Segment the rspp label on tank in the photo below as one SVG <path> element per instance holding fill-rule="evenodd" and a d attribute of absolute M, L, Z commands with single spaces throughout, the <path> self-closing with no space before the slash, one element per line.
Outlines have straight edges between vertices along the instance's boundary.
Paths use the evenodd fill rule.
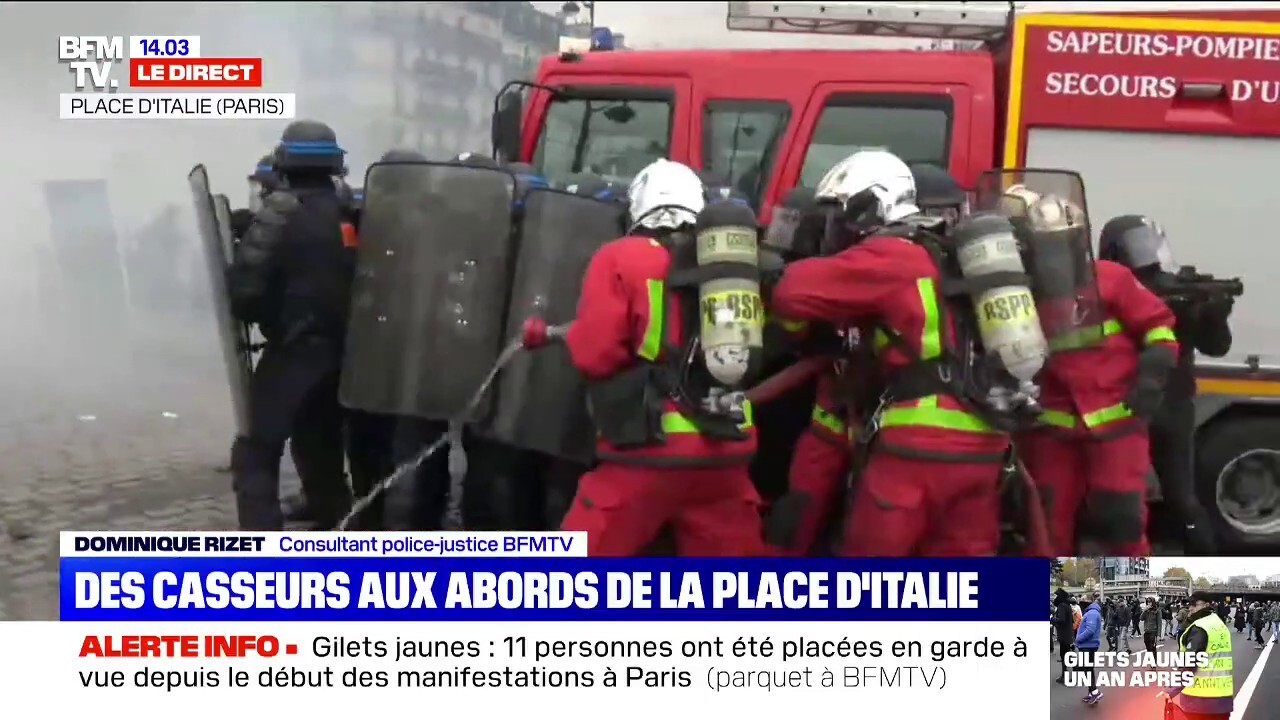
<path fill-rule="evenodd" d="M 1022 289 L 996 294 L 982 299 L 979 310 L 979 320 L 981 324 L 988 325 L 1016 320 L 1036 318 L 1036 308 L 1034 300 L 1030 292 Z"/>
<path fill-rule="evenodd" d="M 701 309 L 705 323 L 709 325 L 719 325 L 729 323 L 737 324 L 741 323 L 756 326 L 763 326 L 764 310 L 762 298 L 758 293 L 744 290 L 728 290 L 709 294 L 702 298 Z"/>

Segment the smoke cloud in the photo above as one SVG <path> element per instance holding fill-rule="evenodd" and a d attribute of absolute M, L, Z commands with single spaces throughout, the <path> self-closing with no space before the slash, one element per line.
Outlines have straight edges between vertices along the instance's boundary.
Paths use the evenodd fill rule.
<path fill-rule="evenodd" d="M 59 35 L 199 35 L 205 57 L 263 57 L 265 92 L 297 92 L 298 118 L 316 118 L 334 127 L 356 173 L 389 143 L 371 131 L 369 103 L 392 95 L 389 73 L 369 73 L 353 89 L 346 73 L 355 47 L 343 29 L 361 21 L 360 3 L 334 10 L 332 3 L 0 3 L 0 53 L 9 72 L 0 74 L 0 97 L 4 97 L 3 148 L 7 171 L 0 179 L 7 210 L 0 222 L 6 241 L 6 261 L 0 264 L 0 303 L 22 311 L 5 313 L 0 328 L 8 339 L 0 356 L 5 378 L 22 377 L 53 395 L 98 396 L 97 406 L 128 400 L 160 375 L 179 385 L 200 381 L 208 397 L 222 398 L 220 362 L 206 287 L 208 273 L 199 250 L 186 176 L 196 163 L 207 166 L 214 192 L 227 194 L 234 208 L 247 204 L 247 176 L 258 159 L 272 148 L 287 120 L 58 120 L 58 93 L 74 92 L 74 76 L 56 57 Z M 111 76 L 127 87 L 127 67 L 117 63 Z"/>

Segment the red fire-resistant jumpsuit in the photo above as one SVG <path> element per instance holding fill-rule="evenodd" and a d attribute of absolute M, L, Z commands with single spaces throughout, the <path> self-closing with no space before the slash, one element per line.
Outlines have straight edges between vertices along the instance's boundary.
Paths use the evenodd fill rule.
<path fill-rule="evenodd" d="M 589 555 L 632 556 L 649 544 L 666 524 L 671 524 L 680 556 L 743 556 L 763 554 L 760 500 L 748 476 L 748 465 L 756 447 L 755 429 L 747 412 L 747 440 L 728 442 L 705 439 L 681 413 L 670 403 L 661 418 L 667 441 L 659 447 L 620 450 L 601 439 L 597 446 L 598 466 L 581 478 L 577 494 L 562 524 L 562 531 L 587 531 Z M 669 252 L 653 239 L 630 235 L 607 244 L 595 254 L 586 273 L 577 313 L 565 339 L 574 365 L 587 379 L 603 379 L 643 361 L 657 361 L 663 352 L 662 319 L 665 313 L 669 345 L 678 346 L 683 334 L 674 296 L 666 291 L 664 282 L 670 266 Z"/>
<path fill-rule="evenodd" d="M 1019 453 L 1036 483 L 1041 487 L 1049 510 L 1049 528 L 1056 555 L 1076 555 L 1078 524 L 1084 509 L 1090 533 L 1104 544 L 1103 553 L 1131 556 L 1146 555 L 1150 550 L 1146 535 L 1145 479 L 1150 466 L 1147 424 L 1134 416 L 1124 402 L 1136 379 L 1140 352 L 1147 346 L 1164 343 L 1177 353 L 1173 314 L 1164 302 L 1144 287 L 1125 266 L 1101 259 L 1095 263 L 1099 291 L 1107 317 L 1102 324 L 1103 344 L 1094 347 L 1053 354 L 1040 377 L 1043 428 L 1023 434 L 1018 440 Z"/>
<path fill-rule="evenodd" d="M 1010 439 L 967 411 L 950 395 L 933 395 L 892 405 L 880 416 L 881 430 L 858 484 L 851 512 L 846 522 L 842 554 L 902 556 L 914 554 L 950 556 L 995 555 L 999 538 L 998 475 Z M 834 256 L 801 260 L 790 265 L 771 296 L 774 313 L 792 320 L 819 320 L 846 327 L 870 324 L 895 332 L 919 358 L 909 356 L 896 346 L 884 346 L 878 353 L 882 376 L 891 383 L 895 372 L 917 360 L 938 359 L 953 330 L 941 327 L 938 288 L 939 272 L 926 249 L 910 241 L 893 237 L 872 237 Z"/>
<path fill-rule="evenodd" d="M 777 548 L 780 554 L 800 557 L 809 554 L 823 529 L 840 509 L 836 504 L 839 498 L 840 485 L 845 479 L 851 459 L 851 440 L 847 423 L 848 410 L 838 401 L 836 389 L 837 379 L 834 370 L 829 370 L 818 377 L 816 398 L 809 425 L 797 441 L 789 470 L 788 487 L 790 494 L 803 493 L 808 499 L 800 508 L 794 536 L 786 548 Z"/>

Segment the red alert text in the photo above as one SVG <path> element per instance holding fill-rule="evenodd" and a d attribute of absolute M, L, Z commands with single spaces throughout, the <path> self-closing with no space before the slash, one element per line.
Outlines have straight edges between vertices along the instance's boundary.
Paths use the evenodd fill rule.
<path fill-rule="evenodd" d="M 259 88 L 263 84 L 262 59 L 255 58 L 131 58 L 130 62 L 130 86 L 136 88 Z"/>

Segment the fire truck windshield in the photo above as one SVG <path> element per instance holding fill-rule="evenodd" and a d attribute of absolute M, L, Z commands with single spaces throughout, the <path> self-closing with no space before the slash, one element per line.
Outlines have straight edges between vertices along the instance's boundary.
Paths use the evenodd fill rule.
<path fill-rule="evenodd" d="M 813 189 L 832 166 L 859 148 L 868 147 L 889 149 L 908 163 L 931 163 L 947 169 L 951 110 L 949 99 L 929 98 L 926 104 L 921 97 L 885 98 L 871 98 L 863 96 L 854 101 L 846 101 L 836 98 L 824 109 L 816 125 L 803 163 L 799 185 Z"/>
<path fill-rule="evenodd" d="M 654 160 L 669 156 L 672 105 L 669 101 L 656 99 L 558 98 L 550 102 L 532 163 L 545 177 L 554 182 L 564 182 L 577 173 L 590 173 L 626 183 L 638 172 Z"/>
<path fill-rule="evenodd" d="M 744 101 L 711 101 L 706 105 L 703 127 L 703 158 L 704 170 L 718 181 L 741 192 L 757 206 L 767 184 L 779 142 L 787 126 L 790 106 L 784 102 Z"/>

